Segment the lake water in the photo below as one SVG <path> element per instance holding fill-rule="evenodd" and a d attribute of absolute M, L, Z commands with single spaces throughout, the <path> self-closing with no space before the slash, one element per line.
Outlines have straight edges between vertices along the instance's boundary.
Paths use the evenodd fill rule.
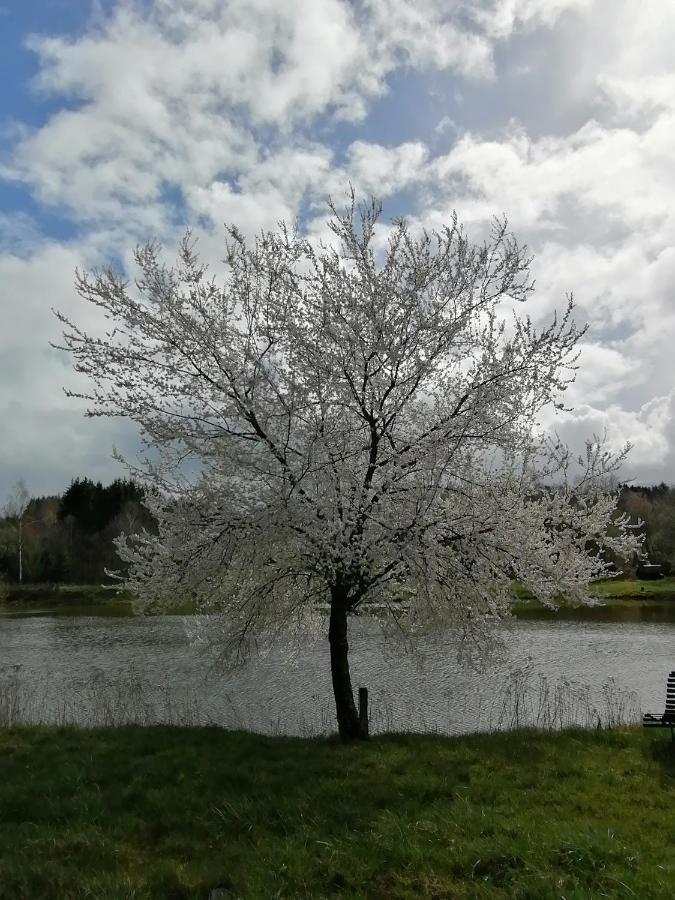
<path fill-rule="evenodd" d="M 229 673 L 213 667 L 213 659 L 190 639 L 191 616 L 141 617 L 111 616 L 111 606 L 86 615 L 74 615 L 71 609 L 0 617 L 0 722 L 11 720 L 113 724 L 125 721 L 164 721 L 188 724 L 209 723 L 270 733 L 311 735 L 335 730 L 326 637 L 306 641 L 295 661 L 284 650 L 274 650 Z M 651 616 L 647 621 L 515 620 L 503 630 L 505 653 L 478 672 L 458 661 L 452 634 L 423 639 L 413 655 L 397 643 L 383 640 L 378 622 L 364 617 L 351 622 L 350 640 L 353 683 L 369 687 L 373 733 L 387 729 L 460 733 L 519 724 L 594 724 L 598 721 L 634 720 L 642 710 L 663 711 L 667 675 L 675 666 L 675 625 L 670 614 Z M 627 619 L 636 619 L 632 608 Z"/>

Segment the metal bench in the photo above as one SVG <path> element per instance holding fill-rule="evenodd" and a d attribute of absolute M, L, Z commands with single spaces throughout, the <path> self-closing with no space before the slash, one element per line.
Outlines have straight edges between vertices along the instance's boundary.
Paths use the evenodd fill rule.
<path fill-rule="evenodd" d="M 675 671 L 671 671 L 667 680 L 665 712 L 661 715 L 652 713 L 645 713 L 643 717 L 643 727 L 659 727 L 670 728 L 671 732 L 671 739 L 675 741 Z"/>

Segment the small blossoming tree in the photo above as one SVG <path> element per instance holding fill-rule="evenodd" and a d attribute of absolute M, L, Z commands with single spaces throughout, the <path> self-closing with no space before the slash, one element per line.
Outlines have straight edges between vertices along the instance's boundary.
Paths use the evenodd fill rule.
<path fill-rule="evenodd" d="M 439 233 L 413 234 L 405 221 L 393 222 L 385 249 L 376 250 L 379 204 L 354 205 L 341 212 L 331 205 L 331 244 L 316 246 L 284 228 L 260 235 L 250 247 L 234 227 L 228 231 L 225 284 L 208 277 L 188 233 L 175 268 L 166 268 L 154 243 L 135 251 L 140 275 L 133 288 L 113 270 L 76 276 L 80 296 L 104 310 L 112 329 L 103 337 L 89 335 L 64 316 L 64 348 L 73 353 L 76 370 L 90 378 L 89 415 L 124 415 L 136 421 L 154 455 L 143 469 L 159 531 L 121 539 L 118 550 L 131 567 L 128 583 L 145 609 L 158 609 L 180 597 L 193 596 L 201 612 L 222 612 L 224 649 L 242 651 L 256 635 L 328 608 L 331 670 L 339 732 L 344 739 L 361 736 L 348 661 L 348 617 L 376 602 L 404 626 L 439 625 L 473 636 L 484 623 L 508 615 L 519 582 L 544 604 L 587 599 L 588 582 L 609 572 L 605 553 L 627 555 L 640 543 L 625 519 L 615 516 L 616 496 L 606 490 L 607 476 L 622 460 L 590 441 L 581 471 L 572 478 L 570 454 L 558 443 L 538 435 L 536 421 L 543 407 L 555 403 L 574 377 L 579 331 L 571 320 L 571 298 L 563 316 L 541 330 L 512 310 L 532 292 L 527 253 L 498 220 L 484 245 L 472 245 L 455 219 Z"/>

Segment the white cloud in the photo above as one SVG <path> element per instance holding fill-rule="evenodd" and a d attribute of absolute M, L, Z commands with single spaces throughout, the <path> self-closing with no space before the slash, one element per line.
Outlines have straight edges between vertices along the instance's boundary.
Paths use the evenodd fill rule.
<path fill-rule="evenodd" d="M 575 406 L 584 404 L 590 396 L 596 404 L 605 402 L 624 391 L 627 385 L 640 378 L 640 361 L 628 355 L 623 348 L 619 349 L 605 344 L 590 342 L 585 340 L 580 343 L 578 348 L 580 352 L 579 369 L 574 384 L 569 388 L 564 402 Z"/>
<path fill-rule="evenodd" d="M 52 305 L 86 315 L 72 291 L 73 269 L 114 257 L 127 259 L 131 245 L 154 234 L 164 239 L 169 250 L 183 222 L 197 224 L 204 256 L 217 262 L 222 255 L 222 222 L 236 222 L 249 234 L 306 210 L 313 236 L 322 234 L 323 201 L 329 192 L 339 200 L 350 178 L 358 190 L 387 197 L 417 189 L 420 201 L 409 213 L 427 225 L 443 225 L 454 207 L 476 235 L 494 213 L 506 212 L 517 235 L 534 249 L 539 292 L 532 308 L 535 316 L 547 315 L 574 289 L 581 319 L 590 323 L 579 380 L 570 393 L 578 409 L 565 426 L 571 435 L 608 425 L 616 441 L 633 438 L 642 469 L 674 481 L 673 373 L 664 364 L 675 341 L 675 218 L 670 201 L 675 192 L 675 82 L 672 71 L 675 6 L 655 0 L 439 0 L 411 4 L 402 0 L 291 0 L 282 4 L 267 0 L 122 0 L 78 36 L 32 38 L 40 66 L 37 89 L 65 102 L 41 127 L 5 126 L 0 175 L 25 183 L 39 202 L 61 211 L 88 234 L 71 244 L 42 241 L 29 218 L 0 216 L 0 301 L 7 326 L 0 336 L 7 375 L 0 387 L 0 405 L 11 425 L 5 443 L 5 466 L 26 453 L 26 434 L 39 442 L 41 420 L 61 435 L 53 447 L 66 462 L 69 439 L 99 448 L 97 423 L 80 423 L 78 434 L 59 391 L 68 367 L 46 347 L 57 329 L 47 309 Z M 576 67 L 559 86 L 560 98 L 585 110 L 591 97 L 594 116 L 565 134 L 532 134 L 519 122 L 484 134 L 463 126 L 462 77 L 480 85 L 488 110 L 497 67 L 495 48 L 499 43 L 503 65 L 513 71 L 521 60 L 509 41 L 516 34 L 533 41 L 541 28 L 558 28 Z M 389 89 L 388 75 L 400 68 L 453 72 L 447 88 L 451 115 L 441 115 L 437 130 L 453 129 L 459 137 L 447 153 L 432 160 L 423 135 L 393 145 L 367 126 L 370 104 Z M 344 160 L 330 144 L 336 121 L 352 121 Z M 528 57 L 532 84 L 546 58 Z"/>
<path fill-rule="evenodd" d="M 116 446 L 133 454 L 136 443 L 136 430 L 131 423 L 119 420 L 97 420 L 95 427 L 87 427 L 83 420 L 81 410 L 71 403 L 68 407 L 53 407 L 36 403 L 33 397 L 28 405 L 14 401 L 8 403 L 0 402 L 0 418 L 8 436 L 0 445 L 0 505 L 16 481 L 23 479 L 33 496 L 63 492 L 74 477 L 85 476 L 106 482 L 125 474 L 112 457 L 112 447 Z"/>
<path fill-rule="evenodd" d="M 461 27 L 461 15 L 466 12 L 466 5 L 459 0 L 427 0 L 423 3 L 410 3 L 405 0 L 367 0 L 364 4 L 366 15 L 365 23 L 370 58 L 378 61 L 380 70 L 393 68 L 397 59 L 411 66 L 422 68 L 453 68 L 470 77 L 484 78 L 493 76 L 492 42 L 485 33 Z"/>
<path fill-rule="evenodd" d="M 578 4 L 583 18 L 579 81 L 595 100 L 596 116 L 569 134 L 534 137 L 515 121 L 501 134 L 465 133 L 445 155 L 428 163 L 425 199 L 418 212 L 419 221 L 442 223 L 454 207 L 477 235 L 493 213 L 505 211 L 516 234 L 534 249 L 538 291 L 531 310 L 541 318 L 562 305 L 565 293 L 575 291 L 579 319 L 590 323 L 578 378 L 565 399 L 577 407 L 561 426 L 563 434 L 579 445 L 582 436 L 607 429 L 615 446 L 629 440 L 635 445 L 628 468 L 642 478 L 663 478 L 675 482 L 675 379 L 668 361 L 675 343 L 675 219 L 671 199 L 675 191 L 675 82 L 672 75 L 672 46 L 675 39 L 675 6 L 650 2 L 644 6 L 600 0 L 593 4 Z M 507 28 L 516 29 L 516 3 L 501 6 Z M 554 13 L 555 4 L 530 4 L 529 11 L 535 19 L 537 10 Z M 560 87 L 562 92 L 578 93 L 579 84 Z"/>
<path fill-rule="evenodd" d="M 633 446 L 619 477 L 639 483 L 653 483 L 662 480 L 673 482 L 672 474 L 675 470 L 675 389 L 667 395 L 656 397 L 635 411 L 627 410 L 617 403 L 600 409 L 588 404 L 581 405 L 556 423 L 556 429 L 563 440 L 576 450 L 582 449 L 584 440 L 594 434 L 601 437 L 606 435 L 609 446 L 617 452 L 628 442 Z"/>
<path fill-rule="evenodd" d="M 99 29 L 74 42 L 61 38 L 33 38 L 32 45 L 41 58 L 40 89 L 50 92 L 66 93 L 103 106 L 122 121 L 139 117 L 148 127 L 163 130 L 171 113 L 168 101 L 184 102 L 188 113 L 192 105 L 215 112 L 222 103 L 247 110 L 254 120 L 277 122 L 320 112 L 330 104 L 350 103 L 350 92 L 359 75 L 360 38 L 348 5 L 335 0 L 292 0 L 281 5 L 267 0 L 236 0 L 199 4 L 170 0 L 145 6 L 137 2 L 120 2 Z"/>
<path fill-rule="evenodd" d="M 457 123 L 449 115 L 444 115 L 438 122 L 434 128 L 434 133 L 439 135 L 448 132 L 455 132 L 459 130 Z"/>
<path fill-rule="evenodd" d="M 24 477 L 32 493 L 42 493 L 65 489 L 73 476 L 85 473 L 105 478 L 112 469 L 111 449 L 115 439 L 127 446 L 135 429 L 127 423 L 98 422 L 89 428 L 83 419 L 84 403 L 66 398 L 63 387 L 82 390 L 84 385 L 74 373 L 65 354 L 51 348 L 50 342 L 58 342 L 61 335 L 60 325 L 51 312 L 52 306 L 74 315 L 88 328 L 95 330 L 102 322 L 93 308 L 85 308 L 78 300 L 73 287 L 75 266 L 98 264 L 103 261 L 96 248 L 86 244 L 67 246 L 51 242 L 33 243 L 24 255 L 8 252 L 0 254 L 0 303 L 2 307 L 2 327 L 0 331 L 0 415 L 3 437 L 0 443 L 0 504 L 15 480 Z"/>
<path fill-rule="evenodd" d="M 628 78 L 624 76 L 602 75 L 598 77 L 598 86 L 610 106 L 613 121 L 619 124 L 638 124 L 646 119 L 652 119 L 663 112 L 672 112 L 675 98 L 675 73 L 648 75 L 637 78 Z"/>
<path fill-rule="evenodd" d="M 578 7 L 576 0 L 559 0 L 550 8 L 544 3 L 485 2 L 479 5 L 432 0 L 412 5 L 402 0 L 367 0 L 353 5 L 342 0 L 229 0 L 160 0 L 150 4 L 120 0 L 108 17 L 101 14 L 97 25 L 78 37 L 34 36 L 29 43 L 41 62 L 35 88 L 50 95 L 70 98 L 70 107 L 54 114 L 44 126 L 22 136 L 16 145 L 14 157 L 0 172 L 28 184 L 43 203 L 68 208 L 70 216 L 92 223 L 124 220 L 133 234 L 161 230 L 167 214 L 165 192 L 173 188 L 198 193 L 251 172 L 261 161 L 261 147 L 269 141 L 264 128 L 277 129 L 282 155 L 293 142 L 292 132 L 324 114 L 357 120 L 365 115 L 369 101 L 387 90 L 386 76 L 401 64 L 422 69 L 452 69 L 467 77 L 492 75 L 494 42 L 505 39 L 521 23 L 552 23 L 564 8 Z"/>
<path fill-rule="evenodd" d="M 349 148 L 347 170 L 356 190 L 362 194 L 374 194 L 382 199 L 409 186 L 427 176 L 426 166 L 429 151 L 422 142 L 409 142 L 393 147 L 385 147 L 381 145 L 357 140 Z"/>
<path fill-rule="evenodd" d="M 553 27 L 563 13 L 573 10 L 583 10 L 589 7 L 594 0 L 484 0 L 476 4 L 474 16 L 492 38 L 507 38 L 516 30 L 530 29 L 543 26 Z"/>
<path fill-rule="evenodd" d="M 661 116 L 642 133 L 629 128 L 607 127 L 593 120 L 567 137 L 544 137 L 534 141 L 522 128 L 514 126 L 500 139 L 483 139 L 479 135 L 465 134 L 446 155 L 434 161 L 434 174 L 468 220 L 481 221 L 498 209 L 507 210 L 515 226 L 527 230 L 543 228 L 568 231 L 573 239 L 577 207 L 621 230 L 673 222 L 672 210 L 666 198 L 675 187 L 675 172 L 670 164 L 675 136 L 675 113 L 675 109 Z M 565 205 L 573 205 L 570 215 L 565 215 Z"/>

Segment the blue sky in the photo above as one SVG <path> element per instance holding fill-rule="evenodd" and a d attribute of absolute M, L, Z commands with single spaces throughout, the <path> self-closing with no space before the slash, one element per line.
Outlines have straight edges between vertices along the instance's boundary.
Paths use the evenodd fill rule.
<path fill-rule="evenodd" d="M 351 180 L 360 193 L 380 196 L 388 216 L 406 214 L 413 222 L 439 227 L 455 208 L 471 233 L 479 237 L 492 214 L 506 213 L 515 232 L 534 251 L 538 291 L 529 312 L 543 320 L 574 290 L 579 321 L 590 323 L 577 382 L 569 396 L 575 411 L 552 423 L 571 443 L 606 429 L 612 444 L 634 443 L 626 477 L 675 482 L 675 387 L 669 360 L 675 338 L 674 158 L 675 144 L 675 6 L 657 0 L 439 0 L 290 0 L 282 5 L 274 0 L 0 0 L 0 309 L 3 325 L 0 334 L 0 502 L 15 479 L 24 478 L 33 493 L 62 491 L 74 475 L 108 478 L 120 473 L 110 456 L 113 444 L 132 453 L 137 439 L 131 424 L 82 417 L 82 405 L 63 396 L 62 387 L 79 387 L 66 358 L 48 345 L 60 337 L 52 306 L 83 322 L 94 321 L 73 290 L 73 270 L 114 262 L 127 267 L 134 244 L 156 236 L 170 249 L 186 225 L 196 226 L 204 256 L 217 266 L 222 253 L 222 222 L 235 222 L 248 234 L 298 216 L 311 237 L 322 234 L 327 194 L 340 195 Z"/>

